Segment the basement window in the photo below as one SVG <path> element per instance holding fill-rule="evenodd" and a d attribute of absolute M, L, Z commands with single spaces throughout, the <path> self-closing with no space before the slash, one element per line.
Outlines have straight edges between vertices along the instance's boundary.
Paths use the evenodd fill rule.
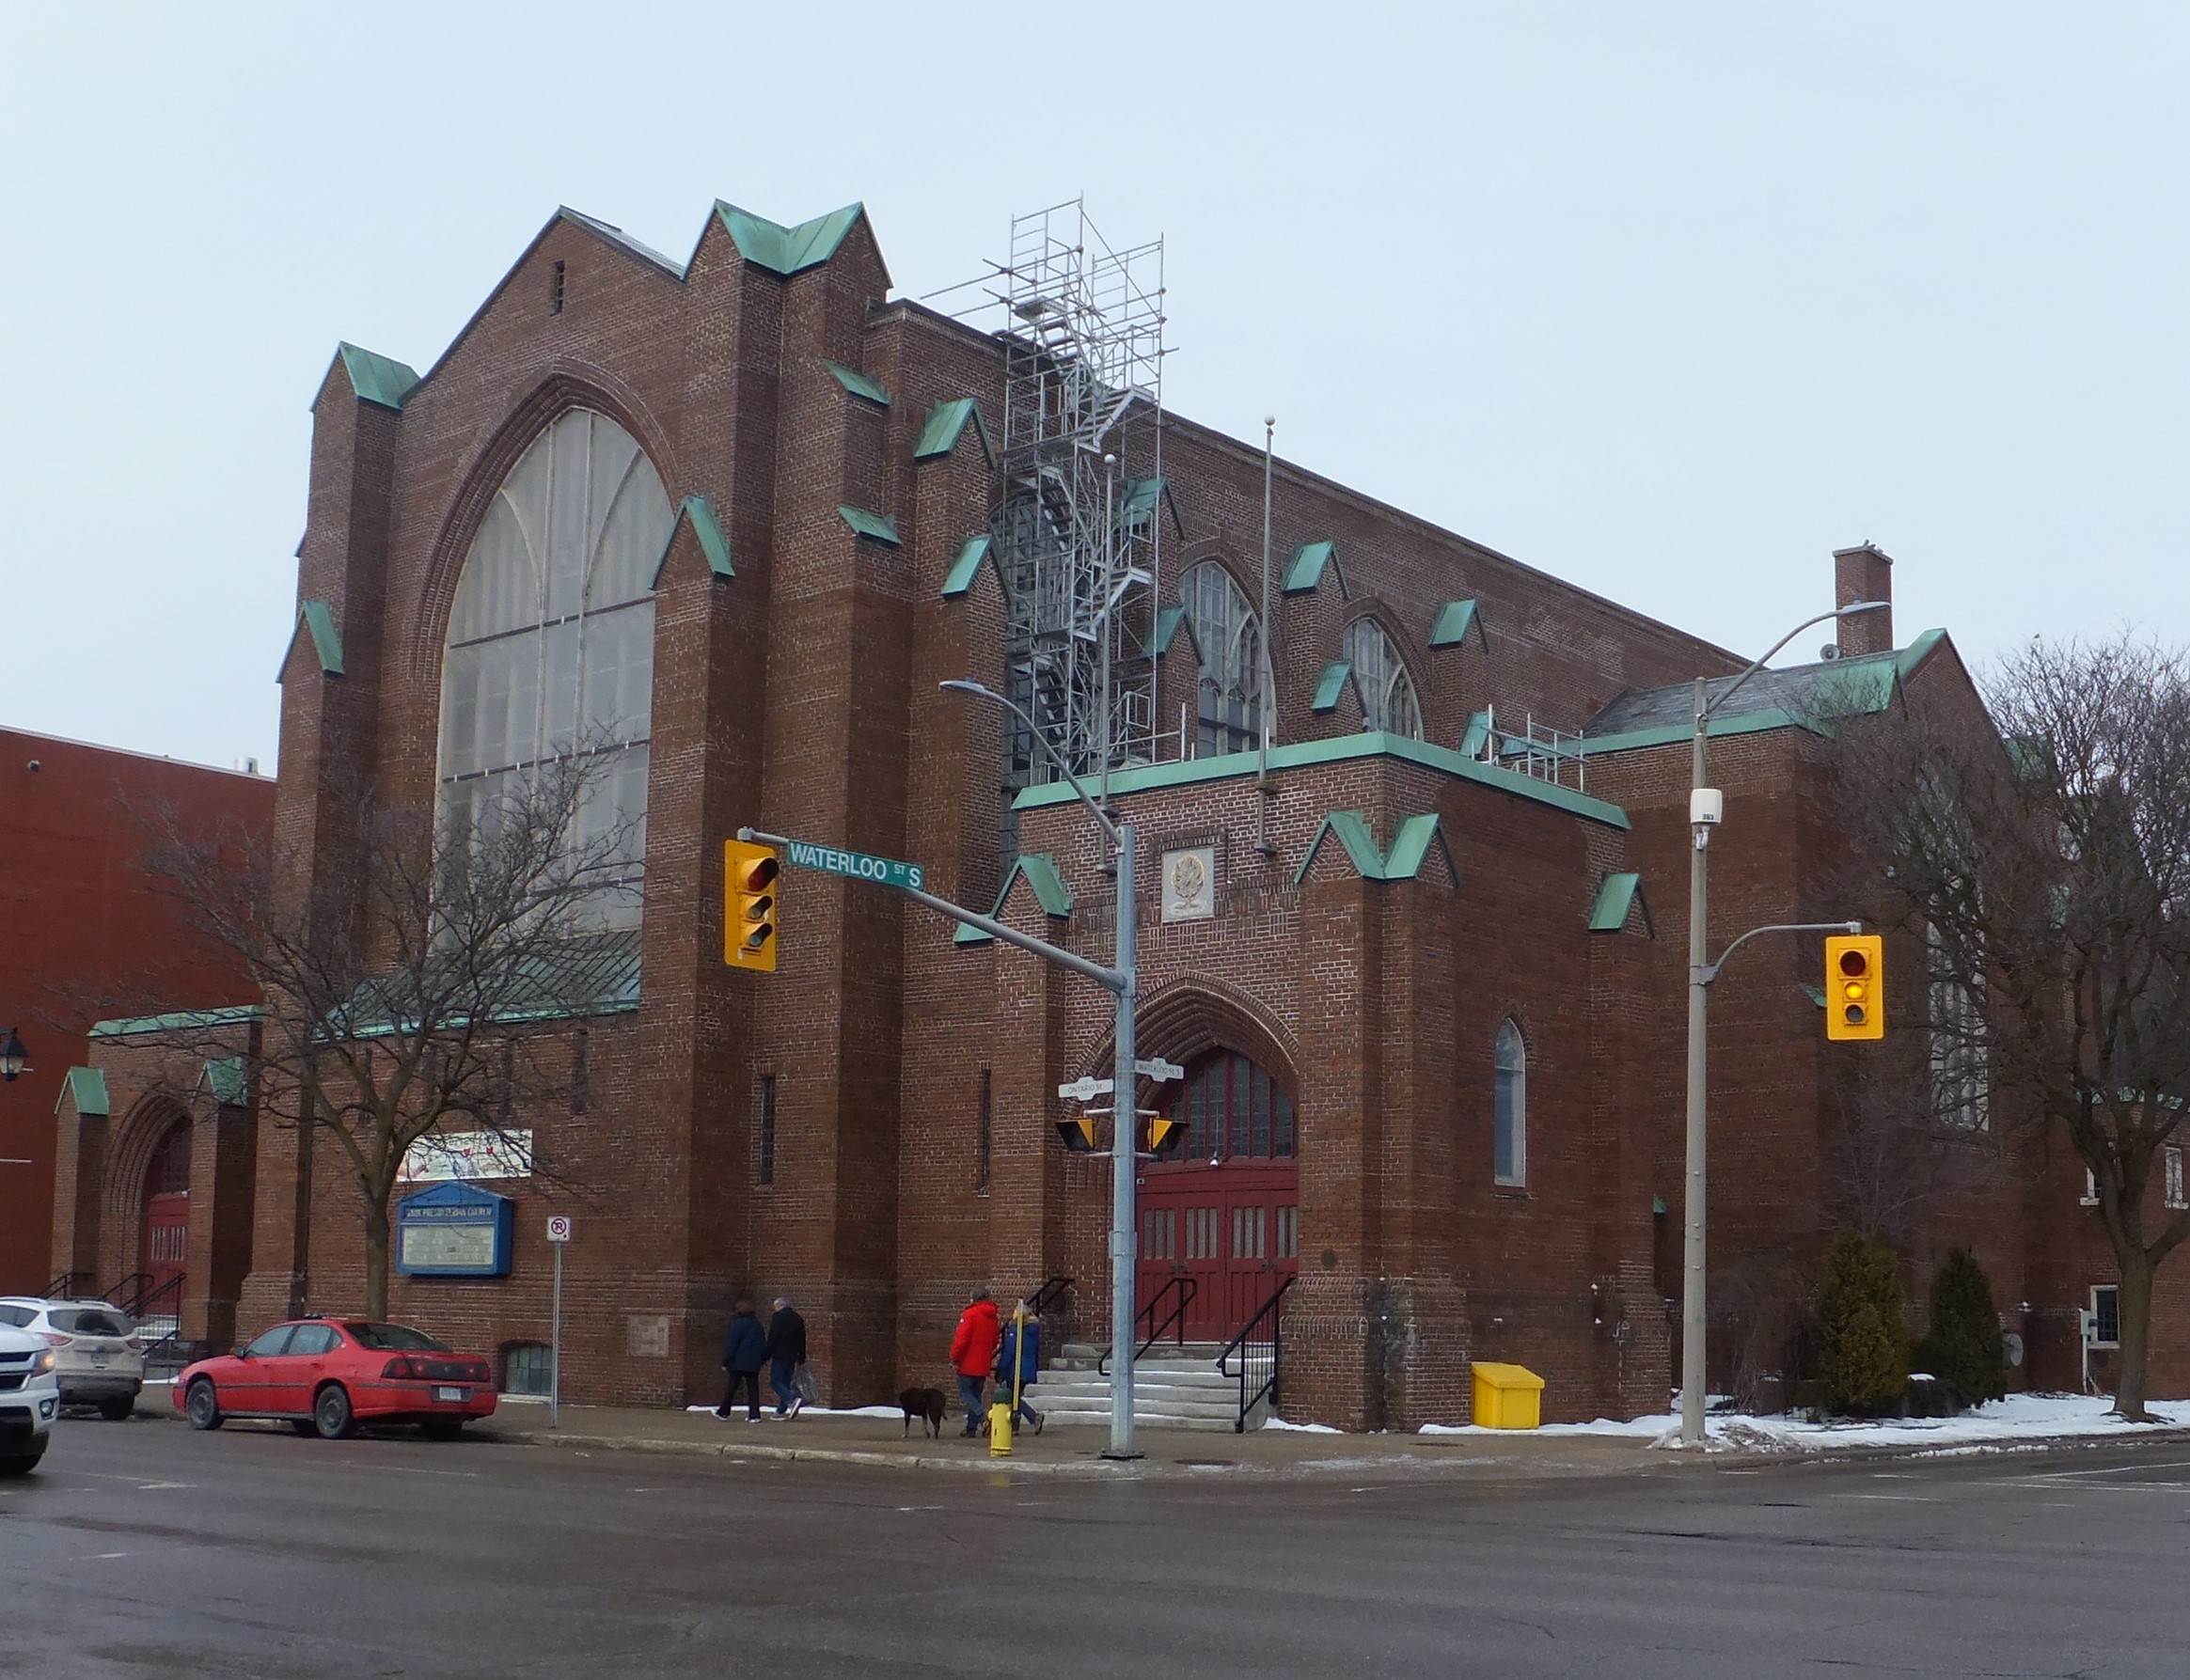
<path fill-rule="evenodd" d="M 2090 1289 L 2091 1334 L 2091 1346 L 2095 1348 L 2114 1348 L 2119 1345 L 2119 1285 L 2099 1285 Z"/>
<path fill-rule="evenodd" d="M 517 1342 L 508 1346 L 504 1355 L 504 1378 L 501 1390 L 506 1393 L 527 1395 L 546 1395 L 551 1391 L 552 1352 L 546 1344 L 535 1342 Z"/>

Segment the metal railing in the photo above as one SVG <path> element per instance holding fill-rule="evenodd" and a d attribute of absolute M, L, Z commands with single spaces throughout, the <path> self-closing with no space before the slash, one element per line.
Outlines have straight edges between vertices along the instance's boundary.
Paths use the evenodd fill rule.
<path fill-rule="evenodd" d="M 46 1285 L 42 1293 L 43 1299 L 76 1299 L 76 1280 L 83 1275 L 71 1269 L 57 1273 Z"/>
<path fill-rule="evenodd" d="M 1286 1276 L 1264 1304 L 1217 1357 L 1219 1373 L 1238 1380 L 1238 1405 L 1234 1432 L 1244 1434 L 1250 1415 L 1267 1397 L 1273 1409 L 1280 1400 L 1282 1301 L 1298 1276 Z"/>
<path fill-rule="evenodd" d="M 174 1361 L 171 1357 L 181 1343 L 181 1306 L 187 1274 L 177 1273 L 165 1283 L 144 1292 L 128 1311 L 142 1336 L 154 1321 L 165 1321 L 165 1327 L 146 1341 L 142 1355 L 147 1365 Z"/>
<path fill-rule="evenodd" d="M 143 1300 L 157 1287 L 152 1274 L 141 1270 L 124 1276 L 100 1294 L 99 1298 L 132 1317 L 141 1316 L 139 1309 Z"/>
<path fill-rule="evenodd" d="M 1195 1279 L 1186 1274 L 1174 1274 L 1141 1311 L 1136 1321 L 1147 1327 L 1143 1339 L 1138 1343 L 1134 1357 L 1137 1361 L 1167 1332 L 1174 1332 L 1175 1344 L 1185 1347 L 1186 1313 L 1199 1291 Z M 1107 1375 L 1115 1343 L 1106 1345 L 1097 1361 L 1097 1374 Z M 1174 1297 L 1168 1309 L 1158 1315 L 1168 1298 Z"/>
<path fill-rule="evenodd" d="M 1025 1296 L 1028 1311 L 1038 1317 L 1053 1304 L 1061 1300 L 1065 1292 L 1073 1287 L 1074 1280 L 1067 1276 L 1054 1276 L 1045 1280 L 1039 1287 Z"/>

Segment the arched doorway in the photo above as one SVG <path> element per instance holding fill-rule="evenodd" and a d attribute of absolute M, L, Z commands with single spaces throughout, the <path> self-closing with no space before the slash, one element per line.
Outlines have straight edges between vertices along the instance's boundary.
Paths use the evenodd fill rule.
<path fill-rule="evenodd" d="M 144 1183 L 138 1269 L 149 1278 L 144 1295 L 148 1301 L 183 1276 L 188 1263 L 192 1126 L 187 1118 L 175 1121 L 155 1147 L 147 1169 Z M 180 1305 L 173 1295 L 159 1299 L 154 1311 L 172 1316 Z"/>
<path fill-rule="evenodd" d="M 1187 1140 L 1179 1161 L 1145 1163 L 1139 1176 L 1140 1257 L 1137 1295 L 1145 1307 L 1178 1276 L 1193 1280 L 1194 1293 L 1187 1311 L 1188 1341 L 1226 1342 L 1258 1312 L 1285 1279 L 1297 1273 L 1300 1244 L 1297 1108 L 1293 1095 L 1263 1067 L 1238 1052 L 1219 1047 L 1197 1058 L 1167 1094 L 1166 1113 L 1186 1125 Z"/>

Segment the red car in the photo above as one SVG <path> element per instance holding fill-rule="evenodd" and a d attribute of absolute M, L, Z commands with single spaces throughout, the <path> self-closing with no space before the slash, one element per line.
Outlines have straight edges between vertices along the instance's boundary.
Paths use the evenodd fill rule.
<path fill-rule="evenodd" d="M 234 1354 L 200 1360 L 185 1368 L 173 1384 L 174 1404 L 195 1429 L 215 1429 L 229 1417 L 286 1419 L 298 1433 L 340 1439 L 366 1423 L 416 1422 L 432 1438 L 454 1438 L 467 1421 L 491 1416 L 498 1402 L 489 1362 L 481 1357 L 453 1352 L 420 1331 L 398 1325 L 313 1318 L 277 1325 Z"/>

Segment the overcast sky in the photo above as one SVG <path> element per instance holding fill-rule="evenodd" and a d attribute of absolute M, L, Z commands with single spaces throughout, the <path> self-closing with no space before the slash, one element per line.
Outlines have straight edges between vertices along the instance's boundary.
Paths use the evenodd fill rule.
<path fill-rule="evenodd" d="M 787 223 L 863 199 L 900 291 L 913 296 L 975 275 L 1003 248 L 1011 214 L 1081 194 L 1113 243 L 1167 238 L 1171 407 L 1247 437 L 1274 411 L 1281 455 L 1646 612 L 1749 651 L 1830 603 L 1830 550 L 1868 538 L 1895 556 L 1899 635 L 1944 624 L 1977 660 L 2033 636 L 2140 627 L 2190 642 L 2183 460 L 2190 447 L 2183 164 L 2190 155 L 2190 8 L 2174 6 L 1615 4 L 1135 6 L 527 5 L 10 5 L 0 56 L 0 303 L 10 386 L 0 431 L 0 723 L 205 761 L 272 761 L 306 493 L 309 400 L 340 338 L 426 369 L 559 203 L 600 216 L 683 260 L 717 196 Z"/>

